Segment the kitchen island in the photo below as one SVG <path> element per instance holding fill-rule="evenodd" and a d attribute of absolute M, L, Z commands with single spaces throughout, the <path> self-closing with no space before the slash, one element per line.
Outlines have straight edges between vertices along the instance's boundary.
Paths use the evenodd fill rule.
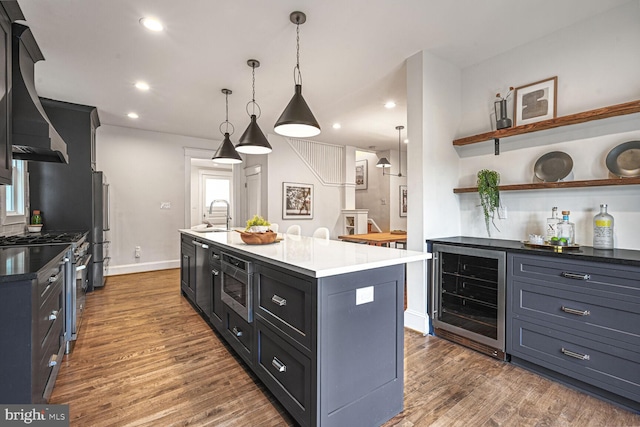
<path fill-rule="evenodd" d="M 235 232 L 200 232 L 180 229 L 182 254 L 181 287 L 183 293 L 230 345 L 302 426 L 361 426 L 380 425 L 403 410 L 403 309 L 404 263 L 423 262 L 431 254 L 298 236 L 284 235 L 283 240 L 267 245 L 246 245 Z"/>

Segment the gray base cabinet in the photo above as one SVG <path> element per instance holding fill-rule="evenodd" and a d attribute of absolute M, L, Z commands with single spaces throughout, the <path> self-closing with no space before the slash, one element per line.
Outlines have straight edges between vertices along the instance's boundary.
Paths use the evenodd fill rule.
<path fill-rule="evenodd" d="M 512 362 L 519 364 L 603 398 L 617 403 L 636 411 L 640 409 L 640 268 L 631 266 L 510 253 L 508 258 L 507 351 L 512 357 Z"/>
<path fill-rule="evenodd" d="M 211 256 L 213 314 L 209 320 L 245 363 L 260 379 L 301 426 L 379 426 L 403 410 L 403 357 L 404 349 L 403 320 L 404 264 L 321 278 L 306 276 L 243 254 L 242 258 L 253 262 L 254 269 L 252 285 L 253 320 L 249 323 L 223 302 L 219 302 L 221 286 L 215 279 L 219 261 Z M 213 252 L 230 249 L 207 241 Z M 188 277 L 189 262 L 183 262 L 181 277 Z M 220 311 L 221 322 L 215 321 Z M 362 297 L 363 292 L 371 297 Z"/>

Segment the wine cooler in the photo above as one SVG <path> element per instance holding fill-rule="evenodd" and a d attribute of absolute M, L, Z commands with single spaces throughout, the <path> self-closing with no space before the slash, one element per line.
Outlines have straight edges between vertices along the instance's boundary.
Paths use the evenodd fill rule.
<path fill-rule="evenodd" d="M 474 349 L 501 360 L 505 360 L 505 311 L 506 253 L 501 251 L 441 244 L 432 244 L 432 253 L 431 302 L 430 311 L 435 335 Z"/>

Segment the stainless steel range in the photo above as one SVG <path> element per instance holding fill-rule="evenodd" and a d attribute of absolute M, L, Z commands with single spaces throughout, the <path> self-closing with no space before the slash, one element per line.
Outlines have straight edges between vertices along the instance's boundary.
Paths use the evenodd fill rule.
<path fill-rule="evenodd" d="M 66 257 L 72 262 L 66 264 L 67 268 L 65 274 L 65 353 L 70 353 L 78 336 L 82 321 L 82 317 L 85 306 L 87 288 L 89 284 L 88 279 L 88 267 L 92 257 L 89 251 L 90 245 L 87 239 L 88 232 L 46 232 L 3 237 L 0 237 L 0 247 L 32 246 L 49 245 L 71 245 Z"/>

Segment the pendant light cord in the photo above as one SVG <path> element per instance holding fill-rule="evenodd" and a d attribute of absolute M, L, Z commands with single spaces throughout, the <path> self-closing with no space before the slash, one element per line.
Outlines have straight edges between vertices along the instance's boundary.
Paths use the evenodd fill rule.
<path fill-rule="evenodd" d="M 297 84 L 302 85 L 302 77 L 300 69 L 300 47 L 299 24 L 300 26 L 299 20 L 296 23 L 296 65 L 294 69 L 294 83 Z"/>
<path fill-rule="evenodd" d="M 219 129 L 222 134 L 229 133 L 229 136 L 233 134 L 235 130 L 234 126 L 228 120 L 228 97 L 229 93 L 225 91 L 225 120 L 222 124 L 221 122 Z M 222 130 L 222 126 L 226 124 L 225 131 L 224 133 Z M 231 126 L 231 132 L 229 132 L 229 126 Z"/>

